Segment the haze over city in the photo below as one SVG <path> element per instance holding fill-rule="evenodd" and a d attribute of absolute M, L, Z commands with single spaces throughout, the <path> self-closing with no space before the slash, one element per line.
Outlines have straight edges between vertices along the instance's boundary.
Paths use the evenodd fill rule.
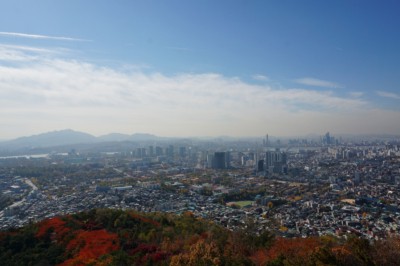
<path fill-rule="evenodd" d="M 11 1 L 2 4 L 0 14 L 0 140 L 69 128 L 90 133 L 96 136 L 113 132 L 128 133 L 142 132 L 163 136 L 262 136 L 266 133 L 282 136 L 321 134 L 330 131 L 336 134 L 400 134 L 400 104 L 399 82 L 400 66 L 399 1 L 120 1 Z"/>

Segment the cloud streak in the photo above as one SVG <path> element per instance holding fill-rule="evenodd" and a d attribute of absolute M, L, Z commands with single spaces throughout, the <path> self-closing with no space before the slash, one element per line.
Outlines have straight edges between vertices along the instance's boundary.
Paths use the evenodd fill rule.
<path fill-rule="evenodd" d="M 260 81 L 269 81 L 269 77 L 268 77 L 264 75 L 258 74 L 256 74 L 251 77 L 254 79 Z"/>
<path fill-rule="evenodd" d="M 270 134 L 281 135 L 295 135 L 313 132 L 323 132 L 333 128 L 352 133 L 362 128 L 369 132 L 378 129 L 368 121 L 361 123 L 365 114 L 370 112 L 369 103 L 361 98 L 347 97 L 340 96 L 331 91 L 324 91 L 289 88 L 285 89 L 247 83 L 236 77 L 229 77 L 214 73 L 165 75 L 157 72 L 148 73 L 132 68 L 120 69 L 100 66 L 75 59 L 66 59 L 58 56 L 59 50 L 52 52 L 45 49 L 0 46 L 0 56 L 7 64 L 0 65 L 0 123 L 17 136 L 59 129 L 71 128 L 88 132 L 98 135 L 117 131 L 125 133 L 146 132 L 164 136 L 188 136 L 221 135 L 246 136 L 263 135 L 267 129 Z M 375 111 L 375 115 L 385 129 L 384 114 L 393 119 L 400 118 L 398 112 Z M 388 123 L 387 127 L 393 127 L 393 123 Z M 12 54 L 18 52 L 17 57 Z"/>
<path fill-rule="evenodd" d="M 52 40 L 65 41 L 91 41 L 89 40 L 77 38 L 68 37 L 60 36 L 51 36 L 45 35 L 31 34 L 12 32 L 0 32 L 0 36 L 11 37 L 23 38 L 36 39 Z"/>
<path fill-rule="evenodd" d="M 349 94 L 351 97 L 355 97 L 358 98 L 363 96 L 365 94 L 362 92 L 349 92 Z"/>
<path fill-rule="evenodd" d="M 318 87 L 331 88 L 344 88 L 344 86 L 334 82 L 317 79 L 315 78 L 306 77 L 304 78 L 296 79 L 295 82 L 299 84 L 310 86 Z"/>
<path fill-rule="evenodd" d="M 400 95 L 395 93 L 388 92 L 382 91 L 376 91 L 377 95 L 381 96 L 381 97 L 393 99 L 398 100 L 400 100 Z"/>
<path fill-rule="evenodd" d="M 66 49 L 49 49 L 33 47 L 28 46 L 16 45 L 8 45 L 0 44 L 0 61 L 4 61 L 9 63 L 12 62 L 20 62 L 20 63 L 24 62 L 26 63 L 32 61 L 39 60 L 43 62 L 46 58 L 52 58 L 55 56 L 65 54 L 66 51 L 69 51 Z"/>

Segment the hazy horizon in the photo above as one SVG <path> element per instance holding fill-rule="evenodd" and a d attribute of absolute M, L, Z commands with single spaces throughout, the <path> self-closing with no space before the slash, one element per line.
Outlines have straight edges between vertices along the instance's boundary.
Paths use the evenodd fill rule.
<path fill-rule="evenodd" d="M 287 136 L 321 135 L 325 133 L 362 135 L 369 134 L 400 135 L 400 130 L 400 54 L 397 49 L 400 45 L 400 19 L 397 14 L 400 4 L 394 0 L 381 3 L 374 1 L 300 1 L 275 2 L 271 1 L 208 1 L 194 2 L 172 1 L 120 1 L 116 3 L 105 1 L 15 1 L 4 4 L 0 14 L 0 141 L 68 128 L 97 136 L 113 133 L 133 134 L 141 132 L 165 137 L 230 136 L 234 137 Z"/>
<path fill-rule="evenodd" d="M 89 132 L 82 131 L 78 131 L 73 129 L 63 129 L 59 130 L 53 130 L 31 135 L 26 135 L 16 136 L 9 139 L 0 139 L 0 142 L 6 142 L 28 137 L 28 138 L 47 134 L 52 133 L 60 133 L 64 131 L 72 131 L 76 133 L 84 133 L 92 136 L 96 138 L 108 137 L 109 135 L 118 134 L 129 136 L 140 135 L 148 135 L 163 139 L 197 139 L 202 140 L 224 138 L 243 140 L 250 139 L 257 139 L 261 142 L 265 139 L 266 135 L 243 136 L 223 135 L 208 135 L 199 136 L 201 135 L 175 136 L 170 136 L 156 135 L 149 132 L 130 132 L 126 133 L 116 132 L 111 132 L 104 134 L 98 135 L 92 134 Z M 328 132 L 318 132 L 301 135 L 272 135 L 268 134 L 270 140 L 272 141 L 281 140 L 286 141 L 292 139 L 301 139 L 314 140 L 322 138 L 326 133 L 330 133 L 331 136 L 335 138 L 344 138 L 346 141 L 350 139 L 357 138 L 361 140 L 367 138 L 382 138 L 380 139 L 389 138 L 400 138 L 400 134 L 348 134 L 326 131 Z"/>

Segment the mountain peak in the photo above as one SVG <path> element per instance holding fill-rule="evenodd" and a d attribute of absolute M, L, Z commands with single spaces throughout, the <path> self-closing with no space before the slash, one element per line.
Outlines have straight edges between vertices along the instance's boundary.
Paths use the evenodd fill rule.
<path fill-rule="evenodd" d="M 30 136 L 22 137 L 3 143 L 3 145 L 10 147 L 16 148 L 33 147 L 47 147 L 63 145 L 82 143 L 88 143 L 95 141 L 95 137 L 87 133 L 71 130 L 73 129 L 65 129 L 63 130 L 48 132 Z"/>
<path fill-rule="evenodd" d="M 8 150 L 30 149 L 35 148 L 47 148 L 57 146 L 71 145 L 78 144 L 85 144 L 103 142 L 137 141 L 148 141 L 155 140 L 159 137 L 148 133 L 135 133 L 131 135 L 118 133 L 112 133 L 98 137 L 92 135 L 84 132 L 77 131 L 70 129 L 62 129 L 34 135 L 21 137 L 13 140 L 7 141 L 0 143 L 0 148 Z"/>

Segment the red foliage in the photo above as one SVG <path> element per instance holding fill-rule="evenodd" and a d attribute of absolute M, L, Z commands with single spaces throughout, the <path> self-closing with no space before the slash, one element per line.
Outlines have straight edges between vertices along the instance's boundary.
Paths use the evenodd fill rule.
<path fill-rule="evenodd" d="M 183 213 L 183 216 L 193 218 L 195 217 L 193 213 L 194 212 L 188 211 L 187 211 Z"/>
<path fill-rule="evenodd" d="M 146 244 L 142 243 L 143 244 L 139 244 L 138 247 L 137 247 L 130 252 L 131 256 L 132 255 L 139 253 L 143 253 L 147 254 L 148 253 L 152 253 L 156 251 L 158 249 L 157 246 L 153 245 Z"/>
<path fill-rule="evenodd" d="M 49 230 L 53 230 L 52 237 L 51 235 L 52 240 L 56 240 L 58 241 L 62 240 L 65 235 L 69 232 L 70 232 L 70 228 L 65 227 L 65 221 L 61 220 L 62 219 L 58 217 L 54 217 L 43 221 L 38 224 L 39 225 L 39 229 L 36 235 L 36 237 L 41 238 L 45 236 Z"/>
<path fill-rule="evenodd" d="M 98 230 L 102 228 L 102 227 L 99 223 L 95 223 L 97 222 L 90 220 L 86 220 L 88 221 L 85 221 L 81 224 L 83 229 L 86 230 L 90 231 L 93 230 Z"/>
<path fill-rule="evenodd" d="M 199 241 L 200 237 L 197 235 L 192 235 L 187 241 L 187 242 L 189 245 L 193 245 L 197 243 Z M 206 238 L 201 238 L 204 239 Z"/>
<path fill-rule="evenodd" d="M 256 253 L 253 258 L 257 263 L 264 264 L 268 261 L 276 259 L 279 255 L 283 255 L 286 257 L 295 257 L 303 260 L 307 260 L 307 259 L 313 252 L 317 251 L 321 244 L 318 238 L 292 239 L 278 238 L 270 249 L 267 250 L 267 252 L 264 251 Z"/>
<path fill-rule="evenodd" d="M 141 265 L 145 265 L 149 263 L 149 262 L 152 264 L 166 260 L 168 258 L 168 254 L 163 252 L 157 252 L 153 254 L 147 254 L 140 259 L 138 260 L 138 264 Z"/>
<path fill-rule="evenodd" d="M 151 219 L 147 218 L 132 212 L 129 212 L 130 216 L 134 219 L 140 220 L 142 222 L 151 224 L 157 227 L 160 227 L 160 223 Z"/>
<path fill-rule="evenodd" d="M 6 232 L 0 232 L 0 241 L 1 241 L 8 235 L 12 235 L 10 233 Z"/>
<path fill-rule="evenodd" d="M 267 250 L 265 249 L 259 249 L 261 250 L 257 250 L 250 258 L 255 265 L 265 265 L 268 259 L 267 254 Z"/>
<path fill-rule="evenodd" d="M 118 238 L 116 234 L 107 232 L 106 230 L 102 229 L 103 230 L 88 231 L 78 230 L 75 238 L 68 243 L 67 248 L 68 251 L 77 252 L 77 254 L 71 259 L 65 261 L 60 265 L 64 266 L 71 265 L 84 265 L 95 262 L 97 258 L 103 255 L 113 251 L 119 249 Z"/>
<path fill-rule="evenodd" d="M 332 253 L 336 255 L 337 257 L 344 256 L 350 256 L 351 254 L 351 253 L 348 249 L 343 246 L 337 246 L 339 247 L 334 247 L 331 249 Z"/>
<path fill-rule="evenodd" d="M 150 262 L 154 263 L 166 260 L 169 256 L 168 253 L 162 251 L 161 252 L 159 247 L 155 245 L 146 244 L 142 243 L 143 244 L 139 244 L 139 246 L 129 252 L 129 254 L 134 256 L 135 255 L 140 254 L 136 262 L 140 265 Z"/>
<path fill-rule="evenodd" d="M 168 256 L 169 255 L 163 252 L 158 252 L 154 254 L 152 254 L 151 258 L 153 262 L 157 262 L 165 260 Z"/>
<path fill-rule="evenodd" d="M 206 232 L 202 232 L 204 233 L 200 233 L 202 234 L 200 235 L 202 239 L 206 239 L 209 238 L 209 234 Z"/>

